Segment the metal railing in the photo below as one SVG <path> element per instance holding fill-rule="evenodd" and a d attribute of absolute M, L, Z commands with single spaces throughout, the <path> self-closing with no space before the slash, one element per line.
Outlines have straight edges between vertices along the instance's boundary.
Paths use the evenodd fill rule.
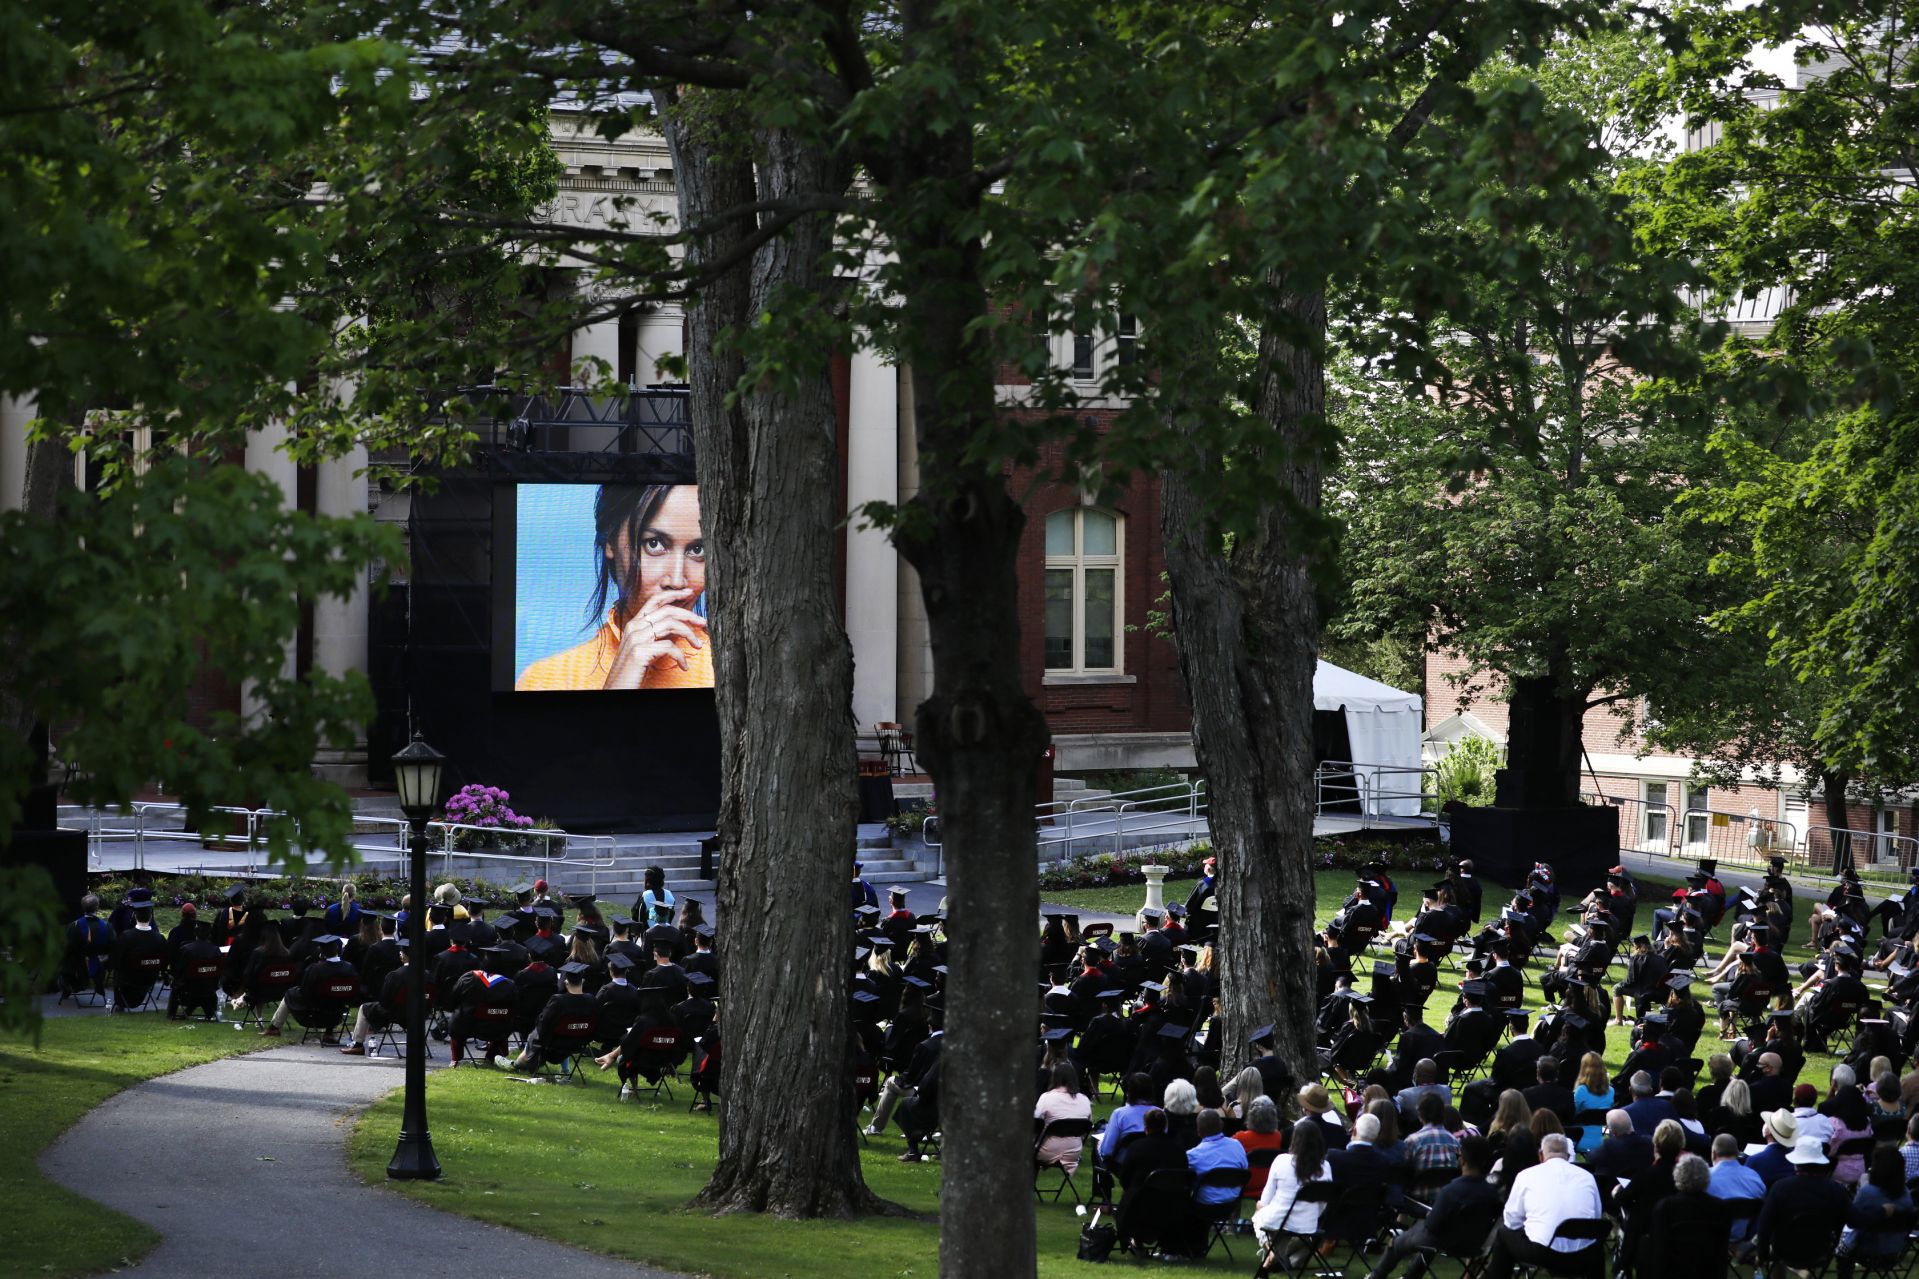
<path fill-rule="evenodd" d="M 123 814 L 80 805 L 60 806 L 58 820 L 63 828 L 80 830 L 87 834 L 90 870 L 105 870 L 103 852 L 110 846 L 131 846 L 132 866 L 120 868 L 146 872 L 150 847 L 195 843 L 212 852 L 244 853 L 243 865 L 222 865 L 220 869 L 253 878 L 262 873 L 268 823 L 286 814 L 274 809 L 219 806 L 207 810 L 218 818 L 204 831 L 188 826 L 185 805 L 157 801 L 133 804 Z M 617 843 L 611 835 L 580 835 L 556 829 L 515 830 L 436 822 L 428 824 L 429 845 L 449 868 L 455 855 L 541 866 L 548 879 L 555 865 L 590 871 L 597 888 L 597 872 L 618 865 Z M 357 814 L 353 818 L 349 845 L 363 862 L 407 857 L 410 826 L 404 818 Z M 504 836 L 515 841 L 513 848 L 459 846 L 463 844 L 496 844 Z"/>
<path fill-rule="evenodd" d="M 1149 835 L 1174 833 L 1201 838 L 1208 803 L 1204 781 L 1176 783 L 1121 792 L 1036 804 L 1034 815 L 1036 838 L 1040 847 L 1058 849 L 1054 859 L 1065 859 L 1092 851 L 1128 852 Z M 942 849 L 943 843 L 939 814 L 929 814 L 922 828 L 922 838 L 930 849 Z"/>
<path fill-rule="evenodd" d="M 1848 863 L 1861 872 L 1876 868 L 1906 872 L 1919 864 L 1919 839 L 1892 833 L 1847 830 L 1826 825 L 1808 825 L 1802 857 L 1811 866 L 1833 870 Z"/>
<path fill-rule="evenodd" d="M 1383 824 L 1402 825 L 1422 822 L 1437 826 L 1438 814 L 1426 811 L 1427 802 L 1437 799 L 1437 770 L 1431 767 L 1374 764 L 1361 761 L 1322 761 L 1315 771 L 1315 815 L 1319 817 L 1356 816 L 1362 831 Z M 1409 800 L 1410 814 L 1388 811 L 1395 803 Z"/>
<path fill-rule="evenodd" d="M 1763 867 L 1773 855 L 1798 861 L 1808 860 L 1793 822 L 1710 809 L 1678 809 L 1666 804 L 1652 804 L 1638 798 L 1611 796 L 1588 791 L 1580 793 L 1583 803 L 1611 806 L 1621 813 L 1619 848 L 1647 855 L 1695 859 L 1711 858 L 1725 865 Z"/>

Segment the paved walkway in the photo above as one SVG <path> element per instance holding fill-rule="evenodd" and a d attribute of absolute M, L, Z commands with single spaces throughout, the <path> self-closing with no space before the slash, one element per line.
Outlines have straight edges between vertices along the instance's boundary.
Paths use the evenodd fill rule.
<path fill-rule="evenodd" d="M 253 1276 L 357 1276 L 391 1270 L 415 1279 L 470 1279 L 477 1275 L 562 1275 L 587 1279 L 676 1279 L 671 1275 L 441 1212 L 355 1179 L 346 1166 L 344 1144 L 356 1112 L 403 1082 L 400 1062 L 343 1058 L 332 1048 L 285 1046 L 275 1050 L 213 1062 L 133 1086 L 86 1115 L 42 1156 L 39 1166 L 52 1180 L 151 1225 L 164 1240 L 132 1273 L 163 1279 L 249 1279 Z"/>

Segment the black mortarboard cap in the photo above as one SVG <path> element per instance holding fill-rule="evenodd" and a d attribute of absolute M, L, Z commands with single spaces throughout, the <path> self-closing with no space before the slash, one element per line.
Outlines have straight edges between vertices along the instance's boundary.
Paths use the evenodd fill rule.
<path fill-rule="evenodd" d="M 1577 1012 L 1569 1010 L 1562 1015 L 1562 1019 L 1567 1026 L 1577 1030 L 1583 1030 L 1591 1024 L 1589 1018 Z"/>
<path fill-rule="evenodd" d="M 573 961 L 562 965 L 559 970 L 563 974 L 570 976 L 584 976 L 589 970 L 589 966 L 581 962 Z"/>
<path fill-rule="evenodd" d="M 1058 1041 L 1070 1038 L 1074 1031 L 1069 1027 L 1053 1027 L 1043 1032 L 1041 1038 L 1048 1041 Z"/>
<path fill-rule="evenodd" d="M 607 956 L 606 962 L 609 968 L 616 970 L 625 970 L 634 966 L 634 961 L 624 953 L 615 952 Z"/>
<path fill-rule="evenodd" d="M 1792 1010 L 1773 1010 L 1766 1015 L 1768 1020 L 1782 1025 L 1789 1026 L 1793 1023 L 1794 1014 Z"/>
<path fill-rule="evenodd" d="M 238 902 L 244 897 L 248 887 L 243 883 L 237 882 L 232 884 L 224 891 L 224 895 L 229 901 Z"/>
<path fill-rule="evenodd" d="M 629 917 L 622 915 L 616 915 L 611 917 L 610 921 L 614 926 L 625 929 L 629 929 L 634 926 L 634 921 Z"/>
<path fill-rule="evenodd" d="M 1141 983 L 1141 989 L 1158 993 L 1163 993 L 1166 988 L 1162 983 L 1151 981 Z"/>
<path fill-rule="evenodd" d="M 471 939 L 472 931 L 470 924 L 463 922 L 454 922 L 448 926 L 447 931 L 449 936 L 454 942 L 463 944 Z"/>
<path fill-rule="evenodd" d="M 534 908 L 533 913 L 537 919 L 559 919 L 559 912 L 551 906 L 540 905 Z"/>
<path fill-rule="evenodd" d="M 403 950 L 409 948 L 411 944 L 410 939 L 402 936 L 394 939 L 396 947 Z"/>
<path fill-rule="evenodd" d="M 863 920 L 876 920 L 881 913 L 876 906 L 868 906 L 864 905 L 854 909 L 854 915 Z"/>
<path fill-rule="evenodd" d="M 1181 904 L 1176 902 L 1169 904 L 1166 908 L 1167 913 L 1174 918 L 1183 918 L 1187 913 L 1185 907 Z"/>
<path fill-rule="evenodd" d="M 1694 982 L 1694 976 L 1692 972 L 1683 971 L 1673 973 L 1666 979 L 1666 985 L 1676 991 L 1684 991 Z"/>
<path fill-rule="evenodd" d="M 598 901 L 596 894 L 589 892 L 582 894 L 568 894 L 566 899 L 576 908 L 583 909 Z"/>
<path fill-rule="evenodd" d="M 1251 1030 L 1247 1041 L 1250 1046 L 1256 1046 L 1273 1038 L 1275 1027 L 1271 1024 L 1266 1024 Z"/>
<path fill-rule="evenodd" d="M 1168 1039 L 1184 1039 L 1190 1032 L 1190 1027 L 1180 1025 L 1173 1023 L 1168 1023 L 1161 1026 L 1157 1032 L 1158 1037 Z"/>
<path fill-rule="evenodd" d="M 1708 858 L 1700 859 L 1698 864 L 1700 872 L 1708 876 L 1716 875 L 1717 869 L 1716 859 Z"/>
<path fill-rule="evenodd" d="M 345 939 L 339 936 L 332 934 L 324 934 L 314 938 L 315 944 L 320 945 L 342 945 Z"/>
<path fill-rule="evenodd" d="M 863 1005 L 878 1002 L 881 997 L 875 993 L 865 990 L 855 990 L 851 997 L 853 1003 Z"/>
<path fill-rule="evenodd" d="M 711 938 L 716 936 L 716 930 L 713 925 L 704 923 L 696 926 L 693 930 L 696 936 L 702 938 Z"/>
<path fill-rule="evenodd" d="M 1485 998 L 1492 992 L 1487 983 L 1479 981 L 1468 981 L 1460 984 L 1459 990 L 1462 995 L 1470 996 L 1476 998 Z"/>
<path fill-rule="evenodd" d="M 924 979 L 913 975 L 905 975 L 904 980 L 905 984 L 920 989 L 931 989 L 934 984 Z"/>
<path fill-rule="evenodd" d="M 1375 979 L 1383 981 L 1393 978 L 1397 975 L 1397 965 L 1392 961 L 1375 959 L 1372 965 L 1372 974 Z"/>
<path fill-rule="evenodd" d="M 716 984 L 710 975 L 703 972 L 694 972 L 688 974 L 686 978 L 688 985 L 697 989 Z"/>
<path fill-rule="evenodd" d="M 531 894 L 534 890 L 534 886 L 532 882 L 523 880 L 510 886 L 510 891 L 517 895 Z"/>
<path fill-rule="evenodd" d="M 1114 1000 L 1124 998 L 1124 990 L 1113 989 L 1111 990 L 1103 990 L 1096 993 L 1096 999 L 1103 1000 Z"/>

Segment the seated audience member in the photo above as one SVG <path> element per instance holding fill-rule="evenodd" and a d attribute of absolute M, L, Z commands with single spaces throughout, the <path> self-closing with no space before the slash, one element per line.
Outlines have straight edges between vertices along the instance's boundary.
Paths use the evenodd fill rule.
<path fill-rule="evenodd" d="M 1179 1195 L 1147 1193 L 1146 1184 L 1152 1173 L 1170 1170 L 1185 1174 L 1189 1169 L 1184 1145 L 1167 1131 L 1167 1115 L 1159 1107 L 1146 1106 L 1132 1137 L 1119 1152 L 1112 1167 L 1122 1189 L 1115 1220 L 1119 1246 L 1130 1249 L 1140 1239 L 1163 1241 L 1170 1239 L 1182 1247 L 1190 1213 L 1181 1176 Z"/>
<path fill-rule="evenodd" d="M 1654 1207 L 1674 1193 L 1674 1173 L 1680 1158 L 1685 1152 L 1685 1135 L 1677 1120 L 1662 1120 L 1653 1134 L 1654 1159 L 1651 1165 L 1614 1190 L 1611 1202 L 1624 1217 L 1623 1255 L 1643 1259 L 1645 1243 L 1651 1231 Z"/>
<path fill-rule="evenodd" d="M 1396 1109 L 1391 1100 L 1382 1095 L 1366 1101 L 1365 1112 L 1378 1120 L 1379 1132 L 1373 1144 L 1388 1164 L 1397 1167 L 1404 1167 L 1404 1142 L 1400 1134 L 1400 1126 Z M 1383 1090 L 1369 1089 L 1370 1092 Z"/>
<path fill-rule="evenodd" d="M 1795 1168 L 1788 1159 L 1798 1140 L 1797 1121 L 1789 1110 L 1779 1109 L 1764 1116 L 1762 1127 L 1765 1143 L 1764 1149 L 1747 1156 L 1745 1164 L 1760 1176 L 1769 1189 L 1775 1183 L 1792 1175 Z"/>
<path fill-rule="evenodd" d="M 408 993 L 410 942 L 403 938 L 396 941 L 396 952 L 399 957 L 399 964 L 387 972 L 374 999 L 360 1005 L 351 1032 L 340 1050 L 343 1055 L 366 1056 L 366 1044 L 375 1029 L 400 1021 L 403 1017 Z"/>
<path fill-rule="evenodd" d="M 592 997 L 584 993 L 588 966 L 579 962 L 568 962 L 559 969 L 563 983 L 563 992 L 552 997 L 540 1014 L 535 1027 L 516 1056 L 510 1060 L 504 1055 L 494 1056 L 493 1062 L 499 1069 L 526 1072 L 536 1071 L 551 1060 L 547 1053 L 553 1048 L 557 1027 L 568 1022 L 595 1020 L 597 1007 Z"/>
<path fill-rule="evenodd" d="M 358 977 L 352 966 L 345 962 L 342 953 L 343 939 L 328 933 L 315 938 L 318 957 L 306 966 L 298 984 L 288 991 L 268 1024 L 261 1033 L 268 1036 L 279 1036 L 290 1014 L 294 1012 L 309 1012 L 324 1009 L 331 998 L 324 993 L 330 985 L 352 983 L 357 987 Z M 323 1037 L 323 1042 L 332 1043 L 333 1039 Z"/>
<path fill-rule="evenodd" d="M 1244 1195 L 1257 1200 L 1263 1191 L 1270 1167 L 1254 1160 L 1255 1153 L 1262 1151 L 1282 1151 L 1285 1145 L 1285 1135 L 1280 1130 L 1280 1119 L 1277 1107 L 1271 1099 L 1262 1095 L 1250 1099 L 1245 1107 L 1246 1125 L 1233 1135 L 1248 1155 L 1250 1174 Z"/>
<path fill-rule="evenodd" d="M 1413 1083 L 1397 1093 L 1394 1099 L 1404 1121 L 1410 1121 L 1417 1113 L 1418 1103 L 1421 1097 L 1428 1094 L 1436 1094 L 1443 1105 L 1452 1103 L 1452 1095 L 1449 1086 L 1438 1081 L 1439 1070 L 1436 1061 L 1431 1058 L 1422 1058 L 1414 1064 L 1412 1073 Z"/>
<path fill-rule="evenodd" d="M 1919 1179 L 1919 1114 L 1914 1114 L 1906 1126 L 1905 1139 L 1897 1148 L 1905 1162 L 1907 1170 L 1906 1181 L 1910 1183 Z"/>
<path fill-rule="evenodd" d="M 67 928 L 67 947 L 60 978 L 62 1001 L 83 989 L 90 989 L 98 997 L 104 1000 L 110 972 L 107 959 L 113 948 L 115 932 L 110 923 L 99 915 L 102 906 L 98 895 L 89 893 L 82 898 L 79 915 Z"/>
<path fill-rule="evenodd" d="M 145 1000 L 164 975 L 168 952 L 166 939 L 153 924 L 153 906 L 149 900 L 134 905 L 131 911 L 132 924 L 114 937 L 107 962 L 114 982 L 108 1010 L 126 1013 Z"/>
<path fill-rule="evenodd" d="M 1749 1083 L 1742 1079 L 1729 1080 L 1719 1097 L 1719 1103 L 1708 1125 L 1709 1131 L 1716 1133 L 1729 1133 L 1737 1139 L 1742 1147 L 1761 1143 L 1764 1139 L 1763 1119 L 1754 1107 Z"/>
<path fill-rule="evenodd" d="M 1425 1250 L 1434 1249 L 1460 1258 L 1478 1253 L 1500 1213 L 1500 1192 L 1486 1179 L 1493 1150 L 1484 1137 L 1470 1136 L 1456 1143 L 1455 1152 L 1459 1175 L 1440 1189 L 1431 1206 L 1411 1227 L 1394 1237 L 1366 1279 L 1387 1279 L 1407 1257 L 1415 1258 L 1406 1272 L 1406 1279 L 1421 1279 L 1427 1270 Z"/>
<path fill-rule="evenodd" d="M 1199 1108 L 1196 1090 L 1190 1080 L 1174 1079 L 1165 1085 L 1161 1108 L 1168 1114 L 1168 1133 L 1182 1142 L 1189 1149 L 1198 1142 L 1197 1119 Z"/>
<path fill-rule="evenodd" d="M 1495 1149 L 1494 1177 L 1500 1184 L 1509 1186 L 1517 1172 L 1537 1163 L 1537 1144 L 1530 1131 L 1531 1111 L 1522 1094 L 1515 1089 L 1507 1089 L 1500 1093 L 1494 1115 L 1485 1133 Z"/>
<path fill-rule="evenodd" d="M 1656 1202 L 1635 1206 L 1635 1216 L 1650 1217 L 1650 1222 L 1639 1230 L 1642 1240 L 1635 1274 L 1643 1279 L 1725 1279 L 1728 1267 L 1726 1210 L 1724 1204 L 1710 1194 L 1711 1173 L 1704 1161 L 1694 1154 L 1681 1154 L 1670 1173 L 1672 1190 Z"/>
<path fill-rule="evenodd" d="M 1708 1193 L 1720 1200 L 1763 1200 L 1767 1188 L 1765 1181 L 1757 1172 L 1740 1162 L 1741 1143 L 1730 1133 L 1721 1133 L 1714 1138 L 1711 1149 L 1712 1162 Z M 1732 1222 L 1732 1239 L 1737 1242 L 1750 1238 L 1753 1221 L 1742 1219 Z"/>
<path fill-rule="evenodd" d="M 1755 1233 L 1756 1257 L 1760 1266 L 1769 1267 L 1775 1263 L 1803 1266 L 1817 1254 L 1822 1261 L 1845 1223 L 1851 1201 L 1844 1187 L 1830 1179 L 1830 1164 L 1819 1137 L 1801 1135 L 1787 1157 L 1794 1174 L 1771 1184 L 1762 1206 Z M 1791 1235 L 1781 1232 L 1786 1223 L 1792 1223 Z"/>
<path fill-rule="evenodd" d="M 1416 1181 L 1423 1174 L 1440 1174 L 1458 1169 L 1461 1149 L 1460 1141 L 1444 1125 L 1445 1106 L 1435 1094 L 1420 1098 L 1418 1109 L 1419 1128 L 1403 1141 L 1404 1161 Z"/>
<path fill-rule="evenodd" d="M 1299 1199 L 1300 1188 L 1309 1183 L 1333 1180 L 1333 1173 L 1327 1161 L 1326 1124 L 1310 1116 L 1294 1124 L 1287 1152 L 1276 1158 L 1252 1219 L 1258 1241 L 1268 1250 L 1294 1246 L 1285 1236 L 1307 1236 L 1318 1230 L 1325 1203 Z"/>
<path fill-rule="evenodd" d="M 1573 1090 L 1575 1118 L 1594 1113 L 1601 1115 L 1613 1108 L 1615 1091 L 1606 1073 L 1603 1057 L 1597 1052 L 1586 1052 L 1581 1059 L 1578 1080 Z M 1584 1123 L 1577 1144 L 1578 1151 L 1584 1156 L 1597 1149 L 1606 1134 L 1603 1119 L 1599 1122 Z"/>
<path fill-rule="evenodd" d="M 1867 1175 L 1854 1196 L 1837 1251 L 1839 1279 L 1851 1279 L 1857 1262 L 1882 1262 L 1901 1254 L 1913 1225 L 1914 1205 L 1904 1177 L 1905 1161 L 1896 1148 L 1882 1144 L 1874 1150 Z"/>
<path fill-rule="evenodd" d="M 1198 1142 L 1186 1152 L 1188 1166 L 1196 1179 L 1219 1170 L 1245 1170 L 1249 1168 L 1246 1151 L 1242 1144 L 1224 1135 L 1222 1117 L 1216 1109 L 1204 1108 L 1198 1113 L 1196 1125 L 1199 1136 Z M 1243 1186 L 1208 1186 L 1195 1184 L 1194 1199 L 1197 1204 L 1215 1207 L 1237 1201 L 1243 1193 Z M 1200 1250 L 1194 1247 L 1188 1255 Z"/>
<path fill-rule="evenodd" d="M 1645 1071 L 1636 1071 L 1629 1079 L 1629 1088 L 1633 1099 L 1624 1109 L 1632 1123 L 1634 1132 L 1650 1137 L 1661 1120 L 1678 1118 L 1669 1095 L 1661 1096 L 1651 1075 Z"/>
<path fill-rule="evenodd" d="M 1094 1197 L 1103 1197 L 1107 1192 L 1113 1171 L 1117 1168 L 1116 1157 L 1122 1145 L 1130 1138 L 1136 1140 L 1144 1130 L 1144 1118 L 1150 1112 L 1156 1110 L 1150 1078 L 1143 1073 L 1129 1075 L 1125 1082 L 1126 1102 L 1111 1113 L 1101 1131 L 1095 1150 Z M 868 1128 L 870 1134 L 878 1129 Z"/>
<path fill-rule="evenodd" d="M 183 1019 L 194 1011 L 201 1011 L 206 1020 L 218 1020 L 221 974 L 224 968 L 223 957 L 213 939 L 215 922 L 211 918 L 192 922 L 194 937 L 183 941 L 174 952 L 167 1012 L 168 1019 Z"/>
<path fill-rule="evenodd" d="M 1601 1214 L 1600 1192 L 1592 1174 L 1572 1163 L 1572 1144 L 1563 1134 L 1550 1134 L 1541 1143 L 1539 1164 L 1517 1175 L 1504 1205 L 1501 1222 L 1495 1233 L 1484 1279 L 1507 1279 L 1516 1263 L 1564 1263 L 1566 1255 L 1597 1246 L 1594 1240 L 1555 1240 L 1554 1236 L 1564 1221 L 1597 1219 Z"/>
<path fill-rule="evenodd" d="M 1548 1110 L 1556 1114 L 1563 1125 L 1573 1123 L 1577 1108 L 1572 1090 L 1559 1082 L 1559 1068 L 1556 1058 L 1545 1056 L 1539 1059 L 1535 1067 L 1537 1082 L 1523 1090 L 1524 1099 L 1532 1111 Z"/>
<path fill-rule="evenodd" d="M 1857 1186 L 1866 1174 L 1866 1159 L 1863 1153 L 1840 1154 L 1841 1148 L 1851 1141 L 1870 1141 L 1873 1133 L 1869 1104 L 1856 1086 L 1849 1081 L 1835 1085 L 1821 1111 L 1832 1125 L 1827 1140 L 1827 1151 L 1834 1161 L 1833 1180 L 1849 1187 Z M 1843 1065 L 1837 1070 L 1847 1070 Z"/>
<path fill-rule="evenodd" d="M 1634 1132 L 1630 1117 L 1621 1108 L 1607 1111 L 1604 1137 L 1599 1146 L 1587 1159 L 1587 1166 L 1593 1175 L 1609 1183 L 1630 1179 L 1651 1165 L 1653 1158 L 1651 1138 Z"/>
<path fill-rule="evenodd" d="M 1334 1108 L 1330 1095 L 1324 1086 L 1316 1082 L 1307 1084 L 1299 1089 L 1297 1097 L 1306 1117 L 1322 1124 L 1329 1149 L 1337 1149 L 1344 1146 L 1348 1139 L 1345 1122 Z"/>
<path fill-rule="evenodd" d="M 1051 1075 L 1051 1088 L 1040 1097 L 1035 1107 L 1034 1118 L 1042 1126 L 1057 1120 L 1091 1120 L 1092 1098 L 1080 1091 L 1078 1072 L 1070 1061 L 1061 1061 L 1054 1066 Z M 1070 1173 L 1077 1169 L 1084 1139 L 1077 1136 L 1050 1136 L 1037 1148 L 1036 1159 L 1041 1166 L 1058 1165 Z"/>

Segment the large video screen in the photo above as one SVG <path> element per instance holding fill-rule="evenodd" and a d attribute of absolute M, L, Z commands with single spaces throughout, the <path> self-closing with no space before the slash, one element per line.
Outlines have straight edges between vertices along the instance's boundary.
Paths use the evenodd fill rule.
<path fill-rule="evenodd" d="M 706 624 L 705 555 L 697 485 L 525 483 L 515 493 L 513 569 L 513 688 L 530 692 L 712 688 L 713 670 Z"/>

